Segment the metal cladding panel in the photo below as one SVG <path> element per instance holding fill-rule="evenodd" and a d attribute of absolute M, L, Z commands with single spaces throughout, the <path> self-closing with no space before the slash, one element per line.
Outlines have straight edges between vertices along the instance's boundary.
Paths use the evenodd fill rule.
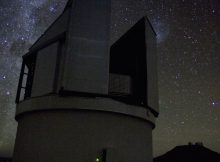
<path fill-rule="evenodd" d="M 58 47 L 59 43 L 55 43 L 51 45 L 46 47 L 38 52 L 37 54 L 36 65 L 35 69 L 33 85 L 32 89 L 32 93 L 31 95 L 32 97 L 41 96 L 45 94 L 52 93 L 54 90 L 54 84 L 56 64 Z"/>
<path fill-rule="evenodd" d="M 131 77 L 128 75 L 111 74 L 110 73 L 109 81 L 110 85 L 109 83 L 109 92 L 112 93 L 124 94 L 128 95 L 132 93 L 132 89 L 131 85 L 132 85 Z"/>
<path fill-rule="evenodd" d="M 38 47 L 40 45 L 41 45 L 57 36 L 63 33 L 67 30 L 67 28 L 69 17 L 69 9 L 68 9 L 64 11 L 61 15 L 45 32 L 35 43 L 30 49 L 31 50 Z"/>
<path fill-rule="evenodd" d="M 63 85 L 64 90 L 70 91 L 91 93 L 104 94 L 108 94 L 108 86 L 109 64 L 109 55 L 110 49 L 109 45 L 110 25 L 110 16 L 111 4 L 110 0 L 76 0 L 73 4 L 71 14 L 70 23 L 67 41 L 67 49 L 66 53 L 64 71 Z"/>
<path fill-rule="evenodd" d="M 146 29 L 145 27 L 146 33 L 146 39 L 147 57 L 147 81 L 147 94 L 148 100 L 147 98 L 148 104 L 148 106 L 153 109 L 156 113 L 159 113 L 159 107 L 158 88 L 158 84 L 157 61 L 156 42 L 156 35 L 151 25 L 147 19 L 147 18 L 145 19 Z"/>

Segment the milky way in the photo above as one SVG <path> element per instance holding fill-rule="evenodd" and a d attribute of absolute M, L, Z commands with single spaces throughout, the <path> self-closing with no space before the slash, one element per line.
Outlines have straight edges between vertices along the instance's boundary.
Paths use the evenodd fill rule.
<path fill-rule="evenodd" d="M 200 141 L 206 146 L 216 151 L 220 152 L 220 77 L 220 60 L 219 56 L 220 48 L 220 0 L 132 0 L 114 0 L 112 7 L 112 32 L 111 43 L 115 41 L 139 19 L 147 14 L 151 22 L 157 33 L 158 59 L 159 91 L 160 115 L 157 121 L 156 129 L 154 131 L 154 154 L 158 155 L 167 151 L 177 145 Z M 14 120 L 15 104 L 14 103 L 21 62 L 21 57 L 35 41 L 63 10 L 66 0 L 0 0 L 0 81 L 0 155 L 12 153 L 14 140 L 16 131 L 16 123 Z"/>

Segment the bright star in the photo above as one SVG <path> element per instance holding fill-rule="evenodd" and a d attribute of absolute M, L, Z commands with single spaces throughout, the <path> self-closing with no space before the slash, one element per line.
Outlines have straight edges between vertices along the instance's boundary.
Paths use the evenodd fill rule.
<path fill-rule="evenodd" d="M 55 8 L 52 6 L 50 6 L 49 9 L 52 13 L 53 12 L 55 11 Z"/>
<path fill-rule="evenodd" d="M 212 106 L 216 106 L 220 103 L 214 101 L 210 104 L 212 104 Z"/>
<path fill-rule="evenodd" d="M 10 95 L 10 92 L 8 91 L 7 90 L 6 95 Z"/>

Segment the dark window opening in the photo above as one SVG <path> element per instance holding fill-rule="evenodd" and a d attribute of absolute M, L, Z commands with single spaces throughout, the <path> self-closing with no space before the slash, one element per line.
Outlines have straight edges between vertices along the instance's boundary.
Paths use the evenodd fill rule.
<path fill-rule="evenodd" d="M 16 99 L 16 103 L 18 103 L 23 100 L 29 97 L 31 97 L 31 93 L 33 81 L 35 67 L 36 61 L 36 55 L 34 54 L 28 54 L 23 57 L 23 61 L 21 69 L 19 81 L 17 93 Z"/>
<path fill-rule="evenodd" d="M 136 24 L 114 44 L 113 44 L 111 48 L 110 59 L 109 94 L 111 96 L 115 99 L 131 104 L 146 105 L 147 101 L 147 77 L 146 52 L 145 29 L 145 23 L 144 19 Z"/>

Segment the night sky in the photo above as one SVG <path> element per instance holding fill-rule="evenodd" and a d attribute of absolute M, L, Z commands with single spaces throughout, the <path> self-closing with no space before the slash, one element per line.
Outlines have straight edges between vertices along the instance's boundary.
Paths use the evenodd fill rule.
<path fill-rule="evenodd" d="M 147 14 L 157 34 L 159 89 L 160 117 L 157 119 L 156 128 L 153 133 L 154 155 L 156 156 L 164 153 L 177 145 L 187 144 L 189 142 L 203 142 L 205 146 L 220 153 L 220 46 L 220 0 L 113 0 L 112 13 L 112 43 L 116 40 L 138 20 Z M 16 130 L 16 123 L 14 119 L 15 107 L 14 103 L 21 63 L 21 57 L 44 31 L 58 16 L 62 11 L 67 0 L 0 0 L 0 155 L 9 155 L 13 152 L 13 147 Z"/>

